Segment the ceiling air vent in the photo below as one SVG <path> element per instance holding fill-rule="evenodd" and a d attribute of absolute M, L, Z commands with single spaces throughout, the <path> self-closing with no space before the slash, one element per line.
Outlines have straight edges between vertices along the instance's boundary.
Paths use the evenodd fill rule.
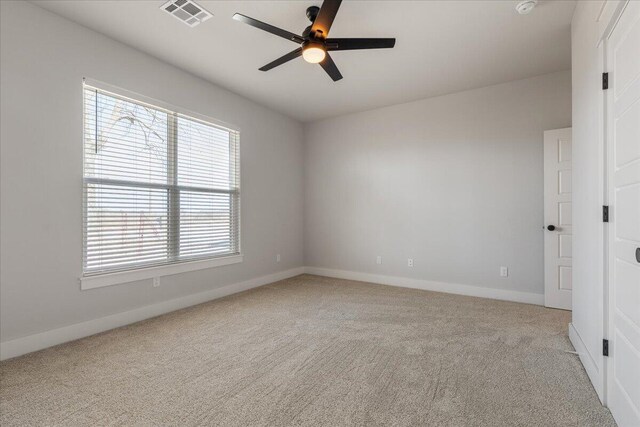
<path fill-rule="evenodd" d="M 212 17 L 212 14 L 208 12 L 203 8 L 190 0 L 171 0 L 160 7 L 173 16 L 191 27 L 193 27 L 206 20 Z"/>

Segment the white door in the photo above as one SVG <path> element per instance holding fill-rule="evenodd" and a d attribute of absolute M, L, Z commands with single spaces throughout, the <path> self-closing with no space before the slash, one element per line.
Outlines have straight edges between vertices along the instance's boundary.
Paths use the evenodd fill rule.
<path fill-rule="evenodd" d="M 629 1 L 607 41 L 606 48 L 606 67 L 609 74 L 609 88 L 606 92 L 607 168 L 609 214 L 608 235 L 608 324 L 609 355 L 607 362 L 607 405 L 620 426 L 640 426 L 640 1 Z"/>
<path fill-rule="evenodd" d="M 572 139 L 571 128 L 544 131 L 544 216 L 545 220 L 544 229 L 545 291 L 545 306 L 555 308 L 570 310 L 572 298 L 571 294 L 572 286 Z"/>

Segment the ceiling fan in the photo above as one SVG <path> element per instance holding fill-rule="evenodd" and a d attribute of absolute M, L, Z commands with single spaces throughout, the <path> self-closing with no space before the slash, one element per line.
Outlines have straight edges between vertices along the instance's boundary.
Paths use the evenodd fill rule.
<path fill-rule="evenodd" d="M 328 38 L 329 31 L 338 11 L 342 0 L 325 0 L 321 7 L 313 6 L 307 8 L 306 14 L 312 24 L 304 30 L 301 36 L 238 13 L 234 14 L 233 19 L 240 21 L 275 35 L 282 37 L 300 45 L 300 47 L 260 68 L 261 71 L 267 71 L 301 56 L 309 63 L 318 63 L 335 82 L 343 77 L 329 54 L 330 51 L 389 48 L 393 48 L 395 44 L 395 38 Z"/>

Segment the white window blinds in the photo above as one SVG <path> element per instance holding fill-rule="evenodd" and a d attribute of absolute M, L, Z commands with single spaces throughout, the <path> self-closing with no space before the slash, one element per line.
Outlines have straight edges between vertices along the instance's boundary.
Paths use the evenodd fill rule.
<path fill-rule="evenodd" d="M 239 200 L 240 196 L 239 173 L 239 132 L 185 116 L 181 114 L 113 94 L 85 85 L 84 90 L 84 226 L 83 263 L 85 276 L 130 269 L 239 254 Z"/>

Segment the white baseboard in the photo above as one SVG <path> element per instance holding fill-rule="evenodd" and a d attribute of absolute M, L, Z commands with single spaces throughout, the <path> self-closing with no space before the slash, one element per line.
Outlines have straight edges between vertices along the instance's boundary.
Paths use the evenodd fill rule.
<path fill-rule="evenodd" d="M 305 273 L 336 278 L 359 281 L 402 287 L 456 294 L 470 296 L 509 301 L 539 305 L 544 305 L 544 295 L 532 293 L 499 289 L 476 286 L 426 280 L 382 275 L 324 268 L 306 266 Z"/>
<path fill-rule="evenodd" d="M 569 338 L 586 372 L 601 402 L 606 405 L 603 390 L 604 392 L 603 376 L 596 363 L 592 357 L 580 335 L 571 322 L 569 325 Z"/>
<path fill-rule="evenodd" d="M 299 275 L 304 273 L 304 267 L 296 268 L 256 278 L 207 291 L 178 298 L 124 312 L 76 324 L 63 327 L 0 343 L 0 360 L 11 358 L 95 334 L 184 308 L 281 280 Z"/>

